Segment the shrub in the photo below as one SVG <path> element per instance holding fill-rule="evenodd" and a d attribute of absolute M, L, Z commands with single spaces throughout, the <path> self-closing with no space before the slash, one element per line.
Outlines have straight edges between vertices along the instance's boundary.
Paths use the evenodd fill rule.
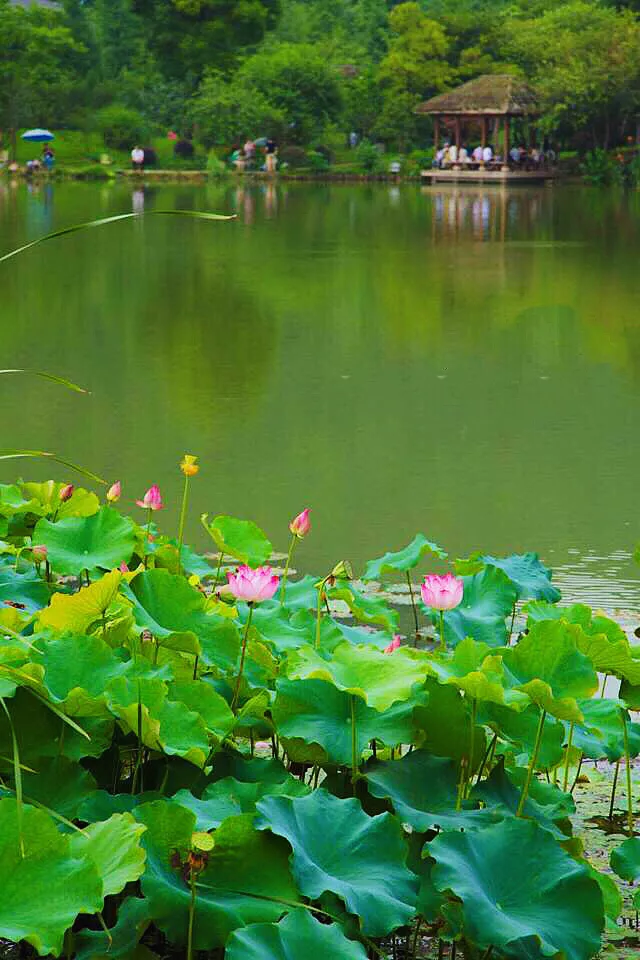
<path fill-rule="evenodd" d="M 97 126 L 104 138 L 106 145 L 113 149 L 125 150 L 130 149 L 136 144 L 144 140 L 148 132 L 144 119 L 138 111 L 115 104 L 99 110 L 96 118 Z"/>
<path fill-rule="evenodd" d="M 580 169 L 585 181 L 590 184 L 601 186 L 622 183 L 623 169 L 621 164 L 604 149 L 596 149 L 587 153 L 580 165 Z"/>
<path fill-rule="evenodd" d="M 310 151 L 307 158 L 308 166 L 316 172 L 323 172 L 328 170 L 330 166 L 329 162 L 325 154 L 318 150 L 314 151 Z"/>
<path fill-rule="evenodd" d="M 383 159 L 379 148 L 374 144 L 367 140 L 363 140 L 356 149 L 356 161 L 359 168 L 364 172 L 370 174 L 380 172 L 383 168 Z"/>
<path fill-rule="evenodd" d="M 174 148 L 174 155 L 178 158 L 185 159 L 189 159 L 193 158 L 195 152 L 194 147 L 192 142 L 183 139 L 176 142 Z"/>
<path fill-rule="evenodd" d="M 144 167 L 153 167 L 157 165 L 157 153 L 153 147 L 144 147 Z"/>
<path fill-rule="evenodd" d="M 209 177 L 216 178 L 227 175 L 229 172 L 228 168 L 223 161 L 219 158 L 214 149 L 212 149 L 208 152 L 206 169 Z"/>
<path fill-rule="evenodd" d="M 278 157 L 280 163 L 285 164 L 290 168 L 294 169 L 306 166 L 308 161 L 307 154 L 304 148 L 300 146 L 290 144 L 283 147 L 279 150 Z"/>

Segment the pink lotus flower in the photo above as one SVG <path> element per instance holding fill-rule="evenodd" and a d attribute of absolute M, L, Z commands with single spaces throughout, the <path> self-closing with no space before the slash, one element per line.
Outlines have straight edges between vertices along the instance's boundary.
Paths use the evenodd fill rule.
<path fill-rule="evenodd" d="M 463 581 L 448 572 L 445 576 L 433 575 L 426 576 L 421 587 L 421 593 L 424 604 L 432 609 L 442 611 L 454 609 L 461 603 L 463 595 Z"/>
<path fill-rule="evenodd" d="M 130 569 L 127 564 L 124 561 L 120 563 L 119 569 L 121 573 L 126 573 L 130 572 Z"/>
<path fill-rule="evenodd" d="M 385 648 L 384 647 L 383 653 L 388 654 L 392 653 L 401 646 L 401 635 L 395 634 L 390 644 Z"/>
<path fill-rule="evenodd" d="M 254 570 L 246 565 L 241 565 L 235 573 L 228 571 L 228 586 L 231 593 L 236 599 L 245 601 L 249 604 L 271 599 L 279 587 L 279 577 L 272 572 L 272 567 L 264 566 Z"/>
<path fill-rule="evenodd" d="M 290 522 L 289 527 L 292 534 L 300 539 L 302 539 L 310 532 L 311 526 L 309 519 L 310 508 L 306 508 Z"/>
<path fill-rule="evenodd" d="M 39 563 L 47 560 L 48 552 L 46 545 L 32 545 L 32 552 L 34 560 Z"/>
<path fill-rule="evenodd" d="M 74 490 L 74 484 L 66 484 L 60 489 L 59 494 L 59 498 L 61 502 L 65 502 L 69 500 L 73 494 Z"/>
<path fill-rule="evenodd" d="M 145 509 L 155 511 L 163 508 L 162 497 L 158 486 L 154 483 L 146 492 L 142 500 L 136 500 L 137 505 Z"/>
<path fill-rule="evenodd" d="M 106 500 L 110 503 L 115 503 L 120 499 L 121 495 L 121 483 L 122 482 L 118 481 L 113 483 L 109 489 L 106 494 Z"/>

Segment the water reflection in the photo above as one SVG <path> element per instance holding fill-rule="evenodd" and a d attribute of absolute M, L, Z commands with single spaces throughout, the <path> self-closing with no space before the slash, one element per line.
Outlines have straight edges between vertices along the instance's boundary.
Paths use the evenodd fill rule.
<path fill-rule="evenodd" d="M 237 212 L 238 220 L 225 225 L 172 217 L 143 219 L 57 240 L 1 267 L 0 325 L 6 339 L 6 365 L 45 367 L 87 384 L 94 393 L 80 400 L 48 385 L 29 390 L 0 382 L 5 407 L 21 414 L 5 419 L 4 446 L 49 446 L 125 483 L 131 499 L 156 480 L 171 505 L 180 498 L 175 463 L 186 449 L 199 453 L 205 466 L 194 489 L 194 516 L 207 509 L 249 514 L 268 528 L 280 548 L 291 512 L 312 504 L 316 521 L 304 562 L 318 571 L 343 554 L 359 562 L 398 546 L 421 530 L 459 556 L 479 547 L 497 553 L 536 548 L 560 568 L 571 599 L 593 594 L 635 606 L 636 578 L 628 553 L 634 545 L 640 387 L 640 330 L 637 319 L 640 202 L 637 196 L 567 188 L 420 188 L 407 185 L 321 186 L 211 182 L 204 186 L 54 184 L 49 195 L 0 183 L 0 244 L 3 251 L 59 226 L 120 212 L 173 208 Z M 162 519 L 170 526 L 176 513 L 169 507 Z"/>

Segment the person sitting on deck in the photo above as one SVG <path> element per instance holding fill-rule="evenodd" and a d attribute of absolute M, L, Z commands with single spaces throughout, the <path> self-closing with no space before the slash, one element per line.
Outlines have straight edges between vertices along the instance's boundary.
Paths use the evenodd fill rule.
<path fill-rule="evenodd" d="M 462 146 L 460 149 L 458 159 L 459 164 L 466 165 L 470 164 L 470 158 L 466 147 Z"/>
<path fill-rule="evenodd" d="M 445 151 L 444 147 L 439 149 L 436 153 L 434 158 L 433 165 L 436 168 L 442 168 L 443 160 Z"/>
<path fill-rule="evenodd" d="M 473 160 L 477 163 L 481 163 L 483 158 L 483 149 L 482 145 L 477 145 L 473 152 Z"/>
<path fill-rule="evenodd" d="M 458 148 L 456 144 L 452 144 L 449 148 L 449 162 L 453 165 L 457 164 L 458 160 Z"/>
<path fill-rule="evenodd" d="M 511 160 L 514 165 L 520 165 L 520 148 L 515 145 L 511 149 L 509 155 Z"/>
<path fill-rule="evenodd" d="M 491 163 L 493 159 L 493 151 L 491 145 L 487 145 L 483 148 L 482 155 L 482 162 L 486 164 Z"/>
<path fill-rule="evenodd" d="M 451 163 L 450 150 L 450 146 L 448 142 L 445 142 L 444 147 L 442 153 L 441 164 L 441 168 L 447 168 Z"/>

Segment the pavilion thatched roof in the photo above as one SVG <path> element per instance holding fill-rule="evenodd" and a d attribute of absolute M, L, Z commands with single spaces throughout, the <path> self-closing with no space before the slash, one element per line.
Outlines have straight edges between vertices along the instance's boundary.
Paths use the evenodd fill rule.
<path fill-rule="evenodd" d="M 527 83 L 517 77 L 503 74 L 481 76 L 468 82 L 453 90 L 437 96 L 419 105 L 415 113 L 424 114 L 451 115 L 529 115 L 538 113 L 537 97 Z"/>

